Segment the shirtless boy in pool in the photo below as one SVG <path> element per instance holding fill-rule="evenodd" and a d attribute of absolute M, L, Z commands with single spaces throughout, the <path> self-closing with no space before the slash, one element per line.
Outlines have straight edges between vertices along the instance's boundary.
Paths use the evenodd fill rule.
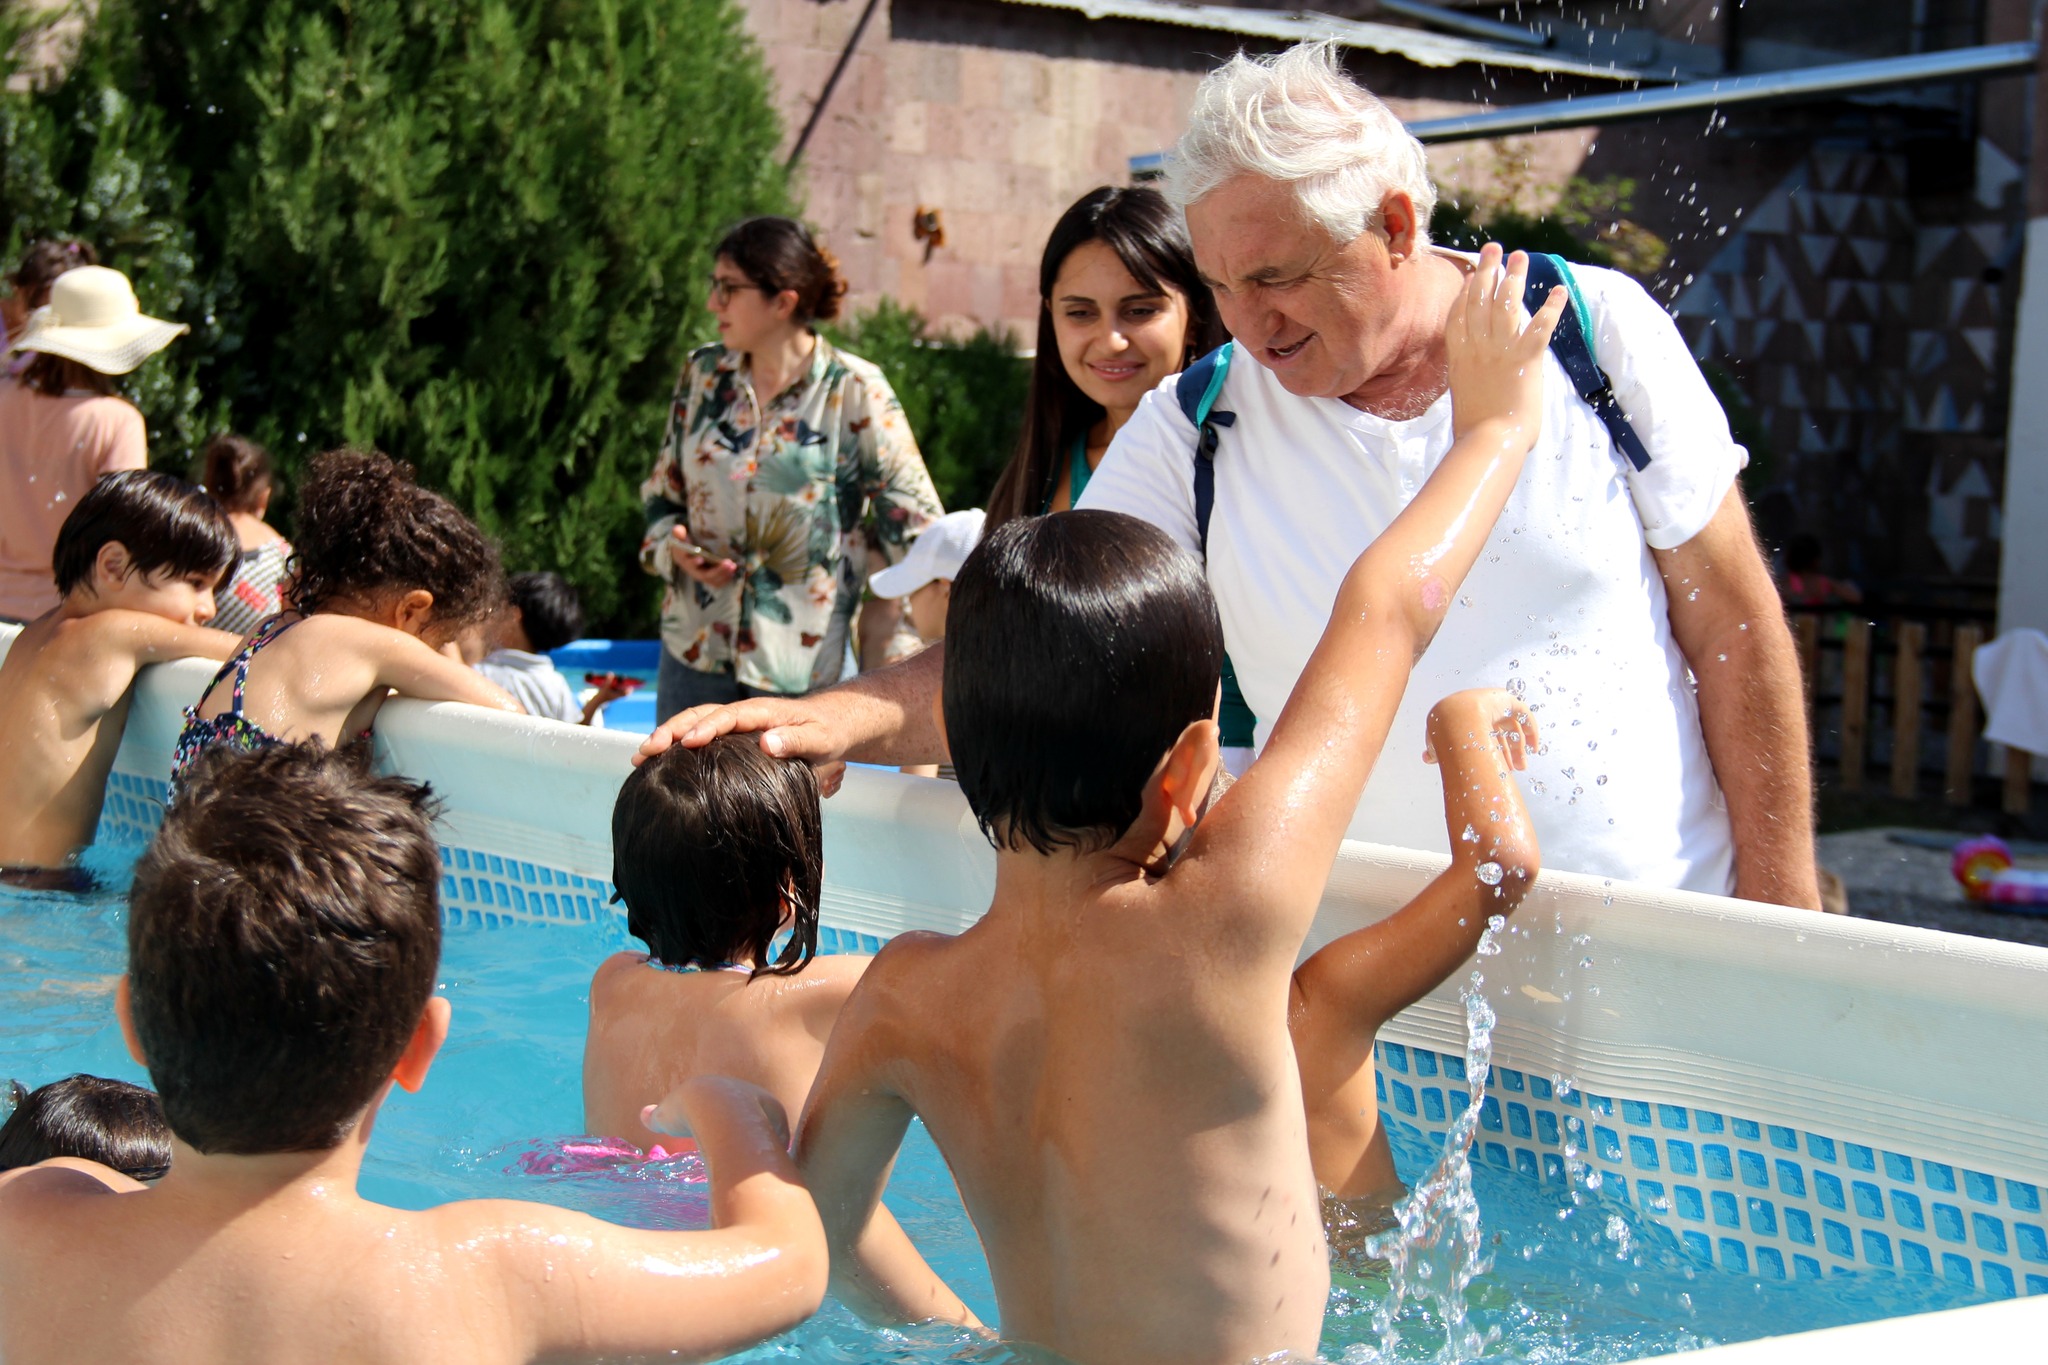
<path fill-rule="evenodd" d="M 834 1292 L 871 1320 L 967 1319 L 963 1305 L 919 1260 L 875 1235 L 877 1204 L 909 1119 L 921 1117 L 951 1168 L 988 1256 L 1005 1337 L 1086 1365 L 1226 1365 L 1317 1349 L 1330 1274 L 1287 1014 L 1294 965 L 1355 804 L 1386 736 L 1408 676 L 1511 493 L 1540 421 L 1541 354 L 1565 297 L 1558 290 L 1532 325 L 1520 306 L 1525 260 L 1504 275 L 1490 246 L 1453 313 L 1448 336 L 1457 442 L 1408 508 L 1360 558 L 1340 588 L 1329 625 L 1257 765 L 1204 814 L 1219 755 L 1214 719 L 1223 638 L 1201 566 L 1153 526 L 1115 514 L 1083 511 L 1012 522 L 987 538 L 957 577 L 948 622 L 942 714 L 963 792 L 997 850 L 996 890 L 988 914 L 958 937 L 905 933 L 882 949 L 840 1016 L 801 1126 L 798 1154 L 832 1241 Z"/>
<path fill-rule="evenodd" d="M 136 874 L 128 928 L 130 967 L 116 1003 L 131 1050 L 149 1069 L 174 1139 L 170 1171 L 152 1188 L 126 1193 L 82 1170 L 33 1167 L 0 1175 L 0 1358 L 12 1365 L 111 1361 L 127 1365 L 266 1365 L 714 1359 L 791 1327 L 816 1309 L 825 1290 L 826 1254 L 816 1211 L 795 1176 L 781 1106 L 758 1088 L 719 1078 L 692 1079 L 664 1101 L 664 1123 L 687 1122 L 711 1171 L 712 1230 L 644 1232 L 541 1204 L 475 1199 L 414 1213 L 367 1202 L 355 1190 L 373 1122 L 392 1085 L 418 1090 L 449 1027 L 449 1004 L 432 994 L 440 964 L 439 858 L 422 787 L 363 774 L 356 755 L 283 743 L 248 756 L 218 750 L 203 757 Z"/>
<path fill-rule="evenodd" d="M 105 476 L 78 502 L 63 524 L 53 551 L 54 578 L 62 599 L 57 607 L 23 628 L 0 666 L 0 881 L 36 889 L 82 889 L 90 880 L 71 860 L 94 837 L 109 772 L 120 744 L 139 668 L 188 655 L 225 661 L 241 646 L 238 636 L 205 627 L 214 614 L 214 589 L 239 554 L 238 540 L 224 513 L 206 492 L 160 471 L 133 470 Z"/>

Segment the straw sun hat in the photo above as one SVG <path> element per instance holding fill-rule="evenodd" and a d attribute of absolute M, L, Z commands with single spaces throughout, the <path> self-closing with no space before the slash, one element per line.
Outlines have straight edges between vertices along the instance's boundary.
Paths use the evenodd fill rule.
<path fill-rule="evenodd" d="M 24 333 L 9 349 L 38 351 L 72 359 L 104 375 L 125 375 L 189 328 L 184 324 L 161 320 L 142 314 L 128 278 L 119 271 L 99 266 L 84 266 L 63 273 L 52 282 L 49 305 L 33 314 Z"/>

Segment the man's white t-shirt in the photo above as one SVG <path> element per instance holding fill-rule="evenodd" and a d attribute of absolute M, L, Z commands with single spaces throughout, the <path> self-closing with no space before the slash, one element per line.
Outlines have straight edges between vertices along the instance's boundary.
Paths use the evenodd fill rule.
<path fill-rule="evenodd" d="M 1354 839 L 1447 852 L 1440 781 L 1422 759 L 1427 711 L 1442 697 L 1469 687 L 1506 687 L 1527 700 L 1544 740 L 1520 779 L 1547 867 L 1724 895 L 1732 889 L 1731 829 L 1703 740 L 1691 676 L 1669 627 L 1666 591 L 1649 550 L 1679 546 L 1706 527 L 1747 458 L 1669 316 L 1634 281 L 1614 271 L 1576 267 L 1597 356 L 1653 462 L 1635 472 L 1549 352 L 1543 430 L 1493 536 L 1414 673 L 1349 832 Z M 1240 349 L 1215 407 L 1235 414 L 1217 449 L 1207 569 L 1238 678 L 1264 741 L 1326 626 L 1338 586 L 1356 558 L 1412 498 L 1453 443 L 1449 395 L 1413 421 L 1386 421 L 1339 400 L 1296 397 Z M 1090 481 L 1079 506 L 1140 516 L 1199 555 L 1193 488 L 1195 433 L 1168 381 L 1145 398 Z"/>

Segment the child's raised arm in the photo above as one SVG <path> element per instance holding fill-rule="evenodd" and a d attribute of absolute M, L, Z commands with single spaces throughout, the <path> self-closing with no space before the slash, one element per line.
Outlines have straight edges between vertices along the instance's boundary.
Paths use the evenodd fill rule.
<path fill-rule="evenodd" d="M 1509 913 L 1518 905 L 1540 867 L 1540 851 L 1513 773 L 1526 767 L 1526 753 L 1539 741 L 1533 720 L 1521 700 L 1500 689 L 1473 689 L 1440 701 L 1429 715 L 1430 759 L 1440 766 L 1452 865 L 1391 917 L 1328 943 L 1297 970 L 1292 1013 L 1305 1079 L 1313 1067 L 1353 1073 L 1369 1058 L 1374 1036 L 1384 1022 L 1433 989 L 1473 953 L 1490 917 Z"/>
<path fill-rule="evenodd" d="M 555 1360 L 642 1358 L 709 1361 L 794 1327 L 818 1309 L 826 1288 L 827 1258 L 818 1216 L 787 1152 L 788 1123 L 778 1102 L 759 1088 L 727 1078 L 701 1077 L 682 1084 L 660 1107 L 660 1123 L 692 1132 L 711 1173 L 713 1228 L 702 1232 L 659 1232 L 622 1228 L 564 1210 L 497 1201 L 445 1206 L 467 1236 L 493 1239 L 516 1292 L 508 1296 L 509 1311 L 528 1319 L 533 1358 Z"/>
<path fill-rule="evenodd" d="M 1388 528 L 1364 550 L 1340 586 L 1329 622 L 1256 764 L 1199 824 L 1184 862 L 1206 866 L 1220 884 L 1203 900 L 1230 915 L 1234 929 L 1272 936 L 1263 946 L 1294 952 L 1313 913 L 1360 794 L 1385 741 L 1415 661 L 1426 648 L 1506 504 L 1541 425 L 1545 347 L 1569 296 L 1560 287 L 1532 319 L 1521 304 L 1528 258 L 1517 251 L 1502 270 L 1500 248 L 1489 243 L 1451 311 L 1446 336 L 1456 440 L 1434 473 Z M 1250 906 L 1274 912 L 1247 920 Z"/>

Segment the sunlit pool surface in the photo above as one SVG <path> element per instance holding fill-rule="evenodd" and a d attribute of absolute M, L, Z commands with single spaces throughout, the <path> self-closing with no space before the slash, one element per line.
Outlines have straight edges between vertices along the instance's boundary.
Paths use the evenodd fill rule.
<path fill-rule="evenodd" d="M 465 1197 L 523 1197 L 577 1208 L 617 1222 L 666 1227 L 702 1226 L 706 1205 L 693 1162 L 554 1175 L 529 1173 L 563 1137 L 580 1133 L 580 1064 L 590 973 L 606 953 L 627 945 L 621 922 L 600 926 L 460 929 L 447 937 L 440 988 L 455 1005 L 451 1037 L 421 1094 L 394 1093 L 379 1119 L 361 1189 L 368 1198 L 415 1209 Z M 1471 1323 L 1490 1338 L 1488 1361 L 1611 1361 L 1984 1301 L 1984 1295 L 1929 1278 L 1876 1272 L 1836 1275 L 1819 1282 L 1767 1282 L 1692 1265 L 1629 1209 L 1582 1190 L 1578 1201 L 1517 1173 L 1482 1167 L 1475 1178 L 1492 1266 L 1466 1293 Z M 124 966 L 125 856 L 110 849 L 92 857 L 109 890 L 84 899 L 0 888 L 0 1073 L 33 1086 L 78 1070 L 147 1082 L 125 1053 L 112 1014 L 113 982 Z M 995 1321 L 993 1296 L 979 1248 L 942 1163 L 920 1126 L 914 1125 L 887 1199 L 937 1270 L 988 1321 Z M 911 1362 L 1003 1359 L 1002 1351 L 966 1351 L 956 1333 L 876 1332 L 833 1304 L 801 1328 L 738 1359 Z M 1369 1267 L 1350 1267 L 1337 1274 L 1323 1341 L 1327 1359 L 1344 1362 L 1377 1361 L 1381 1338 L 1372 1321 L 1384 1287 Z M 1444 1335 L 1419 1312 L 1401 1320 L 1397 1360 L 1434 1360 Z M 1397 1142 L 1397 1164 L 1411 1181 L 1435 1158 L 1426 1142 Z"/>

